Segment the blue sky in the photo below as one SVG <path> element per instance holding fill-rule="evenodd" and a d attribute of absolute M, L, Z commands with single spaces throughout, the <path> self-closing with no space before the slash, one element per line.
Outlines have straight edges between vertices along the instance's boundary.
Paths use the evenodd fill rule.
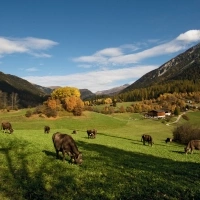
<path fill-rule="evenodd" d="M 26 0 L 0 0 L 0 71 L 6 74 L 11 74 L 27 80 L 30 82 L 43 86 L 66 86 L 75 87 L 81 89 L 88 89 L 94 92 L 110 89 L 128 83 L 132 83 L 148 72 L 160 66 L 174 57 L 200 42 L 200 0 L 139 0 Z"/>

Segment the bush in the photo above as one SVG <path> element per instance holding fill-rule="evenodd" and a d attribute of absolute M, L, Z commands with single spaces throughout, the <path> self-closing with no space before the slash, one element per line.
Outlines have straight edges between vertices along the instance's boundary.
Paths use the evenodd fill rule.
<path fill-rule="evenodd" d="M 187 144 L 190 140 L 199 139 L 200 139 L 200 129 L 199 127 L 195 127 L 190 124 L 186 124 L 176 127 L 174 131 L 173 132 L 173 137 L 174 141 L 177 141 L 181 143 L 182 144 Z"/>
<path fill-rule="evenodd" d="M 46 107 L 42 105 L 38 105 L 40 106 L 37 106 L 33 112 L 33 114 L 42 114 L 45 108 Z"/>
<path fill-rule="evenodd" d="M 56 117 L 57 115 L 57 111 L 54 109 L 49 108 L 51 107 L 47 107 L 44 112 L 44 114 L 48 117 Z"/>
<path fill-rule="evenodd" d="M 27 117 L 31 117 L 32 116 L 32 112 L 29 110 L 28 110 L 25 115 Z"/>
<path fill-rule="evenodd" d="M 189 121 L 189 117 L 187 115 L 183 114 L 182 117 L 184 119 L 188 121 Z"/>
<path fill-rule="evenodd" d="M 82 114 L 82 109 L 83 111 L 82 107 L 78 106 L 76 106 L 73 111 L 73 115 L 76 116 L 81 116 Z"/>

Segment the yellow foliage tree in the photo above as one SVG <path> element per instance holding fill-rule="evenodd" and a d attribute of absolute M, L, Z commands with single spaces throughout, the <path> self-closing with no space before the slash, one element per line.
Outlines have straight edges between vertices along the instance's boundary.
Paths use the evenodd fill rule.
<path fill-rule="evenodd" d="M 56 89 L 51 93 L 51 97 L 54 99 L 59 99 L 61 101 L 66 100 L 64 99 L 72 96 L 79 98 L 80 98 L 81 95 L 79 89 L 78 89 L 74 87 L 62 87 L 57 89 Z"/>
<path fill-rule="evenodd" d="M 106 98 L 104 102 L 106 103 L 104 104 L 111 104 L 112 103 L 112 99 L 110 98 Z"/>

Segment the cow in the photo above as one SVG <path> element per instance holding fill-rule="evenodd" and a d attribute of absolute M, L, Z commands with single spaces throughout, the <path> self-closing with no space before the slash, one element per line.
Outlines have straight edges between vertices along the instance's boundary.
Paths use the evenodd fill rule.
<path fill-rule="evenodd" d="M 89 129 L 91 130 L 87 130 L 88 139 L 91 138 L 96 138 L 97 130 L 95 129 Z"/>
<path fill-rule="evenodd" d="M 192 154 L 194 150 L 195 149 L 200 150 L 200 140 L 191 140 L 188 144 L 184 149 L 186 154 L 189 152 Z"/>
<path fill-rule="evenodd" d="M 143 140 L 143 145 L 145 145 L 145 142 L 148 142 L 148 146 L 150 143 L 151 147 L 153 144 L 153 140 L 151 136 L 149 135 L 143 134 L 141 140 L 142 142 Z"/>
<path fill-rule="evenodd" d="M 72 134 L 77 134 L 77 131 L 75 130 L 73 130 Z"/>
<path fill-rule="evenodd" d="M 44 133 L 49 133 L 50 131 L 50 127 L 48 126 L 44 126 Z"/>
<path fill-rule="evenodd" d="M 1 127 L 1 131 L 2 129 L 4 133 L 8 130 L 10 133 L 11 135 L 14 131 L 10 122 L 2 122 Z"/>
<path fill-rule="evenodd" d="M 170 142 L 170 143 L 174 140 L 171 138 L 167 138 L 165 141 L 166 143 Z"/>
<path fill-rule="evenodd" d="M 58 160 L 59 156 L 59 152 L 62 152 L 63 157 L 62 160 L 65 161 L 65 157 L 66 153 L 71 157 L 70 162 L 74 162 L 76 164 L 81 164 L 83 162 L 82 157 L 82 153 L 80 152 L 79 151 L 73 138 L 69 135 L 64 133 L 57 132 L 52 135 L 52 139 L 56 152 L 56 157 Z"/>

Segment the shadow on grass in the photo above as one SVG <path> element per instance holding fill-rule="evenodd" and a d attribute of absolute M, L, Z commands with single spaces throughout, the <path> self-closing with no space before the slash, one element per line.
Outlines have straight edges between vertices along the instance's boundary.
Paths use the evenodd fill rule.
<path fill-rule="evenodd" d="M 31 151 L 26 141 L 15 141 L 14 147 L 12 142 L 5 144 L 1 140 L 0 144 L 1 148 L 0 153 L 5 158 L 0 173 L 1 180 L 0 185 L 0 195 L 6 199 L 19 200 L 31 199 L 32 200 L 39 199 L 44 200 L 89 199 L 101 199 L 105 200 L 114 199 L 137 199 L 182 199 L 186 200 L 199 198 L 200 194 L 199 188 L 200 184 L 199 163 L 185 162 L 177 162 L 169 159 L 165 159 L 140 153 L 130 152 L 104 145 L 94 144 L 81 141 L 76 144 L 83 150 L 84 162 L 82 166 L 72 165 L 55 159 L 55 153 L 47 150 L 43 150 L 46 156 L 43 156 L 41 161 L 34 166 L 29 158 Z M 13 156 L 14 150 L 19 155 Z"/>
<path fill-rule="evenodd" d="M 41 151 L 46 154 L 48 156 L 56 158 L 56 153 L 54 152 L 49 151 L 45 150 Z"/>
<path fill-rule="evenodd" d="M 186 155 L 185 154 L 185 152 L 183 151 L 171 151 L 178 154 Z"/>

